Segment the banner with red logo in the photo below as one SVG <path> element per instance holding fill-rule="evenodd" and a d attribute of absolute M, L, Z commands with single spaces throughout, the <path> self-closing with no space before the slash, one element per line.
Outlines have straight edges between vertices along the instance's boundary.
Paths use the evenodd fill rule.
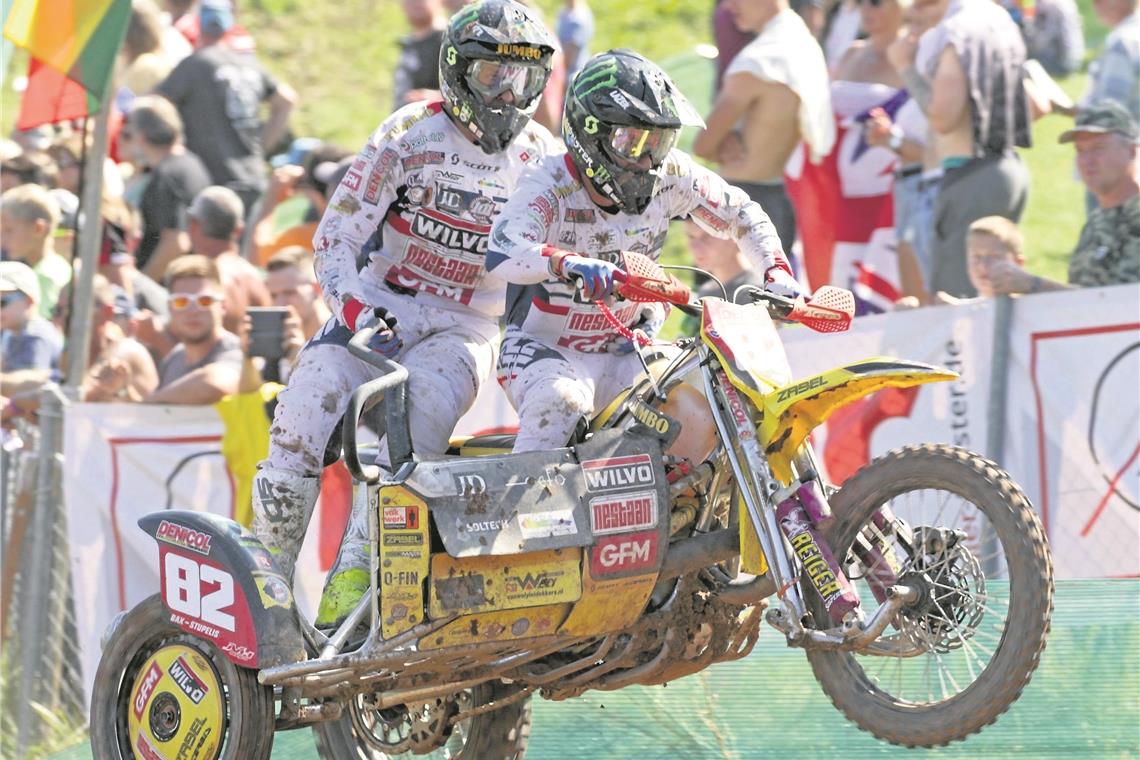
<path fill-rule="evenodd" d="M 812 290 L 827 284 L 848 288 L 856 294 L 858 313 L 886 311 L 900 295 L 894 227 L 892 190 L 897 156 L 886 148 L 869 146 L 863 138 L 863 122 L 871 108 L 881 107 L 893 116 L 906 100 L 893 89 L 877 84 L 839 81 L 832 84 L 832 101 L 837 127 L 837 138 L 832 152 L 816 165 L 807 160 L 807 148 L 801 144 L 785 168 L 786 187 L 796 209 L 798 231 L 802 243 L 804 267 Z"/>

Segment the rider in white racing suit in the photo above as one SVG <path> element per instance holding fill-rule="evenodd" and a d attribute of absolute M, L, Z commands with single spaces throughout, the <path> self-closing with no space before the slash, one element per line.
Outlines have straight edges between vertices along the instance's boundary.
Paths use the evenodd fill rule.
<path fill-rule="evenodd" d="M 354 388 L 379 374 L 344 348 L 354 332 L 369 326 L 381 327 L 371 346 L 408 367 L 408 410 L 412 440 L 418 454 L 443 454 L 455 424 L 468 409 L 493 368 L 504 304 L 504 283 L 486 276 L 483 264 L 492 217 L 513 193 L 522 170 L 558 148 L 548 130 L 530 120 L 550 72 L 554 43 L 540 21 L 525 7 L 507 0 L 486 0 L 461 9 L 449 22 L 440 51 L 442 102 L 413 103 L 398 110 L 375 131 L 341 182 L 315 235 L 316 269 L 322 292 L 334 316 L 304 348 L 287 388 L 281 393 L 271 429 L 269 455 L 261 464 L 253 488 L 254 529 L 290 579 L 317 495 L 326 446 Z M 337 602 L 353 605 L 368 582 L 366 543 L 346 539 L 335 571 L 330 576 L 330 591 L 342 569 L 351 577 Z M 355 514 L 349 533 L 360 539 L 365 514 Z M 329 622 L 323 609 L 317 622 Z"/>
<path fill-rule="evenodd" d="M 593 303 L 576 303 L 571 280 L 581 280 L 586 299 L 604 298 L 612 291 L 614 266 L 621 251 L 636 251 L 658 259 L 670 219 L 690 217 L 713 236 L 735 239 L 757 270 L 766 274 L 767 288 L 787 296 L 801 295 L 769 216 L 743 192 L 672 147 L 682 125 L 701 124 L 700 117 L 659 67 L 630 50 L 614 50 L 594 57 L 576 77 L 567 96 L 562 132 L 569 153 L 546 158 L 538 171 L 528 172 L 494 224 L 486 264 L 490 274 L 509 280 L 506 332 L 498 364 L 499 381 L 519 413 L 519 430 L 514 452 L 564 447 L 579 421 L 603 408 L 636 378 L 642 367 L 630 342 L 613 329 Z M 665 319 L 661 305 L 618 302 L 612 309 L 620 323 L 653 335 Z"/>

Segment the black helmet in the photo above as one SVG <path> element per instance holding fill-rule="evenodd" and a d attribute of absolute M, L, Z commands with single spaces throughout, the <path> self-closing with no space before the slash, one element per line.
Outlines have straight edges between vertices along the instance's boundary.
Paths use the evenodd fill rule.
<path fill-rule="evenodd" d="M 569 154 L 580 172 L 597 191 L 628 213 L 641 214 L 654 195 L 661 165 L 675 144 L 682 125 L 704 126 L 704 122 L 694 108 L 662 69 L 631 49 L 616 49 L 594 56 L 576 76 L 566 96 L 562 132 Z M 648 165 L 636 165 L 648 155 Z"/>
<path fill-rule="evenodd" d="M 510 0 L 481 0 L 459 10 L 449 21 L 440 47 L 440 73 L 441 93 L 448 113 L 489 154 L 499 153 L 522 131 L 534 112 L 551 71 L 555 43 L 543 23 L 525 6 Z M 513 98 L 513 104 L 504 100 L 508 90 Z"/>

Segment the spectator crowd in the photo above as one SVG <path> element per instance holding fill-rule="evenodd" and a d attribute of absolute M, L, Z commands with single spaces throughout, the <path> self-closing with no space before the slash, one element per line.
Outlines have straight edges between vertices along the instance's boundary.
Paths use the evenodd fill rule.
<path fill-rule="evenodd" d="M 1102 47 L 1088 54 L 1089 91 L 1074 105 L 1053 80 L 1081 70 L 1087 56 L 1075 0 L 710 0 L 710 34 L 719 46 L 713 102 L 693 151 L 765 208 L 788 252 L 799 249 L 805 226 L 831 226 L 836 220 L 811 217 L 785 185 L 785 172 L 797 154 L 815 164 L 836 150 L 837 128 L 860 130 L 861 150 L 878 151 L 889 171 L 899 306 L 932 305 L 970 298 L 1140 281 L 1140 191 L 1137 156 L 1140 91 L 1140 29 L 1135 0 L 1093 0 L 1096 15 L 1111 30 Z M 355 158 L 345 147 L 290 135 L 290 117 L 299 95 L 259 64 L 255 38 L 239 24 L 233 0 L 134 0 L 115 85 L 113 127 L 98 219 L 86 218 L 78 200 L 85 136 L 78 124 L 58 124 L 15 133 L 0 146 L 0 312 L 3 343 L 0 376 L 4 418 L 35 413 L 38 387 L 67 371 L 63 337 L 72 318 L 91 321 L 91 360 L 79 390 L 86 400 L 207 405 L 243 388 L 251 374 L 286 380 L 301 348 L 329 319 L 313 267 L 313 235 L 331 196 Z M 1075 170 L 1087 190 L 1087 220 L 1075 239 L 1066 283 L 1029 273 L 1019 220 L 1035 187 L 1024 162 L 1035 118 L 1073 119 L 1060 141 L 1074 148 Z M 402 0 L 407 26 L 392 77 L 395 106 L 439 96 L 438 62 L 444 26 L 463 0 Z M 561 47 L 535 118 L 558 135 L 564 91 L 594 50 L 594 17 L 585 0 L 566 0 L 550 27 Z M 728 285 L 728 296 L 760 280 L 734 248 L 690 223 L 684 227 L 694 263 Z M 70 314 L 75 231 L 85 224 L 101 225 L 92 314 Z M 275 312 L 279 349 L 255 355 L 249 309 Z M 864 101 L 850 115 L 837 120 L 839 103 L 857 90 Z M 719 292 L 706 282 L 699 294 Z"/>

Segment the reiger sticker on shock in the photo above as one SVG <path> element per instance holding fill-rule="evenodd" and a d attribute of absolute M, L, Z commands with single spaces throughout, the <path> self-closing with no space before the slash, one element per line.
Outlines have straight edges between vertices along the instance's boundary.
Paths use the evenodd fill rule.
<path fill-rule="evenodd" d="M 226 568 L 202 558 L 160 544 L 160 571 L 163 600 L 170 613 L 170 621 L 189 633 L 209 640 L 247 666 L 255 666 L 257 642 L 249 606 L 240 585 Z M 279 593 L 283 589 L 275 588 L 273 593 Z"/>
<path fill-rule="evenodd" d="M 603 459 L 582 461 L 581 467 L 586 480 L 587 488 L 590 492 L 611 492 L 651 486 L 655 484 L 655 475 L 651 457 L 647 453 Z"/>

